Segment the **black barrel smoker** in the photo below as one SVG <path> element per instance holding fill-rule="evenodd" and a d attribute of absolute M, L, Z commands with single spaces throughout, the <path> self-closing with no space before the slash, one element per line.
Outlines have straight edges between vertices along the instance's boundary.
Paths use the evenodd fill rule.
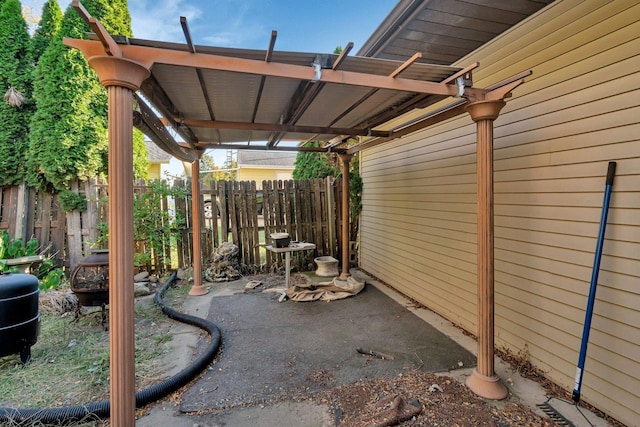
<path fill-rule="evenodd" d="M 28 274 L 0 274 L 0 357 L 19 353 L 21 360 L 25 365 L 31 358 L 31 347 L 36 343 L 40 328 L 39 299 L 39 282 L 35 276 Z"/>

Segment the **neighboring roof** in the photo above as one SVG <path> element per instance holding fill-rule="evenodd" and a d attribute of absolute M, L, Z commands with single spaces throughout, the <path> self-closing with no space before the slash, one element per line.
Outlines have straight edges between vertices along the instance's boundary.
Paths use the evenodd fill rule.
<path fill-rule="evenodd" d="M 422 60 L 429 63 L 449 65 L 454 63 L 519 22 L 553 2 L 553 0 L 506 0 L 502 1 L 468 0 L 401 0 L 374 32 L 359 51 L 358 55 L 385 59 L 404 60 L 418 52 L 422 53 Z"/>
<path fill-rule="evenodd" d="M 239 150 L 237 153 L 237 161 L 238 167 L 255 167 L 291 169 L 294 168 L 297 155 L 297 153 L 263 151 L 243 150 Z"/>
<path fill-rule="evenodd" d="M 154 142 L 147 139 L 144 140 L 147 149 L 149 162 L 153 164 L 163 163 L 170 163 L 171 155 L 167 153 L 156 145 Z"/>

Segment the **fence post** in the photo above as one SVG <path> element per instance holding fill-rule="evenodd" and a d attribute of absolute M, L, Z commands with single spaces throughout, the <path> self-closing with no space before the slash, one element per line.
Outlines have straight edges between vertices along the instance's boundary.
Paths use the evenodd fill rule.
<path fill-rule="evenodd" d="M 220 209 L 221 225 L 220 229 L 221 239 L 221 243 L 229 242 L 229 217 L 230 219 L 229 210 L 229 203 L 232 201 L 229 195 L 229 182 L 225 181 L 218 181 L 218 197 L 220 201 Z"/>
<path fill-rule="evenodd" d="M 83 255 L 82 235 L 80 213 L 79 211 L 64 212 L 60 211 L 65 215 L 67 232 L 68 256 L 71 272 L 73 270 Z M 78 181 L 74 180 L 71 184 L 71 191 L 78 194 L 79 188 Z"/>
<path fill-rule="evenodd" d="M 14 239 L 22 239 L 23 242 L 26 242 L 30 236 L 28 236 L 27 223 L 28 225 L 28 218 L 31 213 L 29 210 L 29 205 L 28 201 L 29 197 L 29 189 L 24 181 L 18 186 L 18 193 L 16 211 L 17 212 L 14 234 Z"/>
<path fill-rule="evenodd" d="M 99 198 L 98 183 L 96 178 L 92 178 L 86 182 L 86 190 L 85 195 L 87 203 L 87 208 L 85 214 L 85 220 L 84 222 L 88 228 L 88 238 L 90 243 L 94 243 L 97 242 L 100 236 L 98 227 L 99 223 Z"/>

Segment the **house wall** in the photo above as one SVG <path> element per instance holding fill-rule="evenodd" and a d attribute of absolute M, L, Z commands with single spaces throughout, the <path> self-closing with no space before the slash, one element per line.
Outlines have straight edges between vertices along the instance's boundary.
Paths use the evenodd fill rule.
<path fill-rule="evenodd" d="M 238 171 L 238 181 L 256 181 L 257 188 L 261 189 L 263 180 L 270 180 L 268 181 L 279 179 L 283 180 L 287 179 L 291 179 L 292 173 L 292 169 L 257 168 L 255 167 L 244 167 L 240 164 Z"/>
<path fill-rule="evenodd" d="M 147 172 L 148 172 L 148 179 L 161 179 L 161 167 L 162 165 L 158 163 L 152 163 L 150 164 L 149 164 Z"/>
<path fill-rule="evenodd" d="M 530 68 L 534 73 L 515 92 L 495 123 L 495 296 L 496 346 L 526 357 L 545 372 L 548 377 L 571 392 L 573 386 L 601 212 L 607 162 L 618 161 L 582 388 L 582 399 L 629 425 L 638 425 L 640 410 L 640 6 L 635 0 L 617 0 L 612 2 L 559 0 L 460 61 L 461 67 L 478 60 L 482 66 L 474 73 L 474 87 L 486 87 Z M 363 269 L 475 334 L 477 309 L 475 126 L 467 114 L 395 141 L 362 151 L 363 209 L 361 224 L 360 264 Z"/>

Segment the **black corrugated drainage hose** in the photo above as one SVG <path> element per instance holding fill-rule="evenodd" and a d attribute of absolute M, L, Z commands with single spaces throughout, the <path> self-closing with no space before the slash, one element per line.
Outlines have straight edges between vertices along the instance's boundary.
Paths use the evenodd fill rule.
<path fill-rule="evenodd" d="M 211 342 L 205 351 L 192 362 L 192 364 L 175 375 L 161 382 L 139 391 L 135 395 L 136 408 L 140 408 L 160 399 L 181 388 L 193 379 L 209 365 L 216 355 L 221 343 L 221 334 L 219 328 L 213 323 L 208 320 L 182 313 L 165 305 L 163 298 L 165 292 L 177 277 L 175 271 L 163 286 L 156 293 L 154 301 L 169 318 L 198 327 L 208 333 L 211 337 Z M 35 422 L 50 424 L 62 425 L 77 422 L 89 417 L 108 418 L 110 414 L 110 400 L 105 400 L 84 405 L 42 409 L 38 408 L 19 409 L 9 408 L 0 408 L 0 423 L 10 423 L 17 426 Z"/>

